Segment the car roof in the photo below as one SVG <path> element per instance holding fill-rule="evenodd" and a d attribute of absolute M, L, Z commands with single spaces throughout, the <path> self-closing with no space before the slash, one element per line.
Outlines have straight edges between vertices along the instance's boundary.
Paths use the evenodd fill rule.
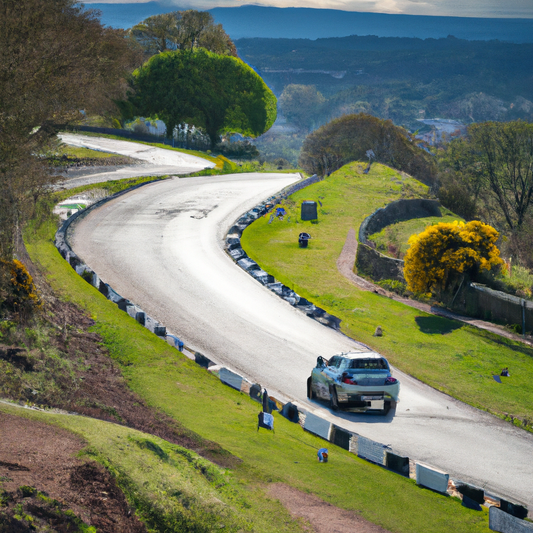
<path fill-rule="evenodd" d="M 346 353 L 336 354 L 338 356 L 343 357 L 349 359 L 385 359 L 382 355 L 375 352 L 350 352 Z"/>

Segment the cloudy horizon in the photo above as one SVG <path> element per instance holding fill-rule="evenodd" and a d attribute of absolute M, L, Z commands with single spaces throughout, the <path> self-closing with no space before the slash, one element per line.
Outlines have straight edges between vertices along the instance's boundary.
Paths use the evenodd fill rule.
<path fill-rule="evenodd" d="M 471 0 L 467 2 L 463 0 L 302 0 L 264 0 L 260 2 L 251 2 L 244 0 L 160 0 L 156 3 L 169 8 L 178 8 L 211 9 L 217 7 L 234 7 L 244 5 L 256 5 L 272 7 L 303 7 L 365 12 L 436 16 L 474 17 L 489 18 L 533 18 L 533 0 L 509 0 L 504 2 L 500 0 Z M 85 0 L 84 4 L 88 5 L 97 3 L 101 4 L 146 3 L 151 0 Z"/>

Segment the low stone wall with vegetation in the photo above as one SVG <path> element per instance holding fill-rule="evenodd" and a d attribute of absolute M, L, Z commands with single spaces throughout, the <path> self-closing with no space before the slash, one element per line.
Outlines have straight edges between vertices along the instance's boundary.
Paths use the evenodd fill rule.
<path fill-rule="evenodd" d="M 356 259 L 356 266 L 359 272 L 377 281 L 388 279 L 404 282 L 403 270 L 404 264 L 403 260 L 392 258 L 378 252 L 372 242 L 368 240 L 368 236 L 378 232 L 391 224 L 416 218 L 441 217 L 440 205 L 437 200 L 419 199 L 400 199 L 377 210 L 364 220 L 359 229 L 359 241 Z"/>

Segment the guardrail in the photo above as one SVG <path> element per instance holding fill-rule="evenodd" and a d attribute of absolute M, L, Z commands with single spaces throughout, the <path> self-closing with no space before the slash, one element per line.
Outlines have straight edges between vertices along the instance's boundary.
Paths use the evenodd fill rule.
<path fill-rule="evenodd" d="M 490 506 L 489 529 L 503 533 L 533 533 L 533 524 L 522 520 L 528 516 L 527 507 L 487 492 L 482 488 L 450 478 L 446 472 L 393 452 L 390 446 L 372 440 L 334 424 L 291 402 L 284 404 L 275 398 L 269 397 L 270 409 L 276 411 L 289 420 L 298 424 L 305 430 L 364 459 L 405 477 L 415 478 L 418 485 L 441 493 L 461 497 L 464 506 L 474 509 L 480 509 L 480 505 Z M 62 256 L 75 270 L 82 277 L 141 324 L 215 375 L 225 384 L 257 401 L 262 402 L 261 386 L 253 383 L 227 367 L 220 366 L 201 353 L 189 351 L 175 334 L 167 332 L 165 327 L 147 315 L 139 306 L 122 297 L 107 284 L 72 251 L 67 236 L 67 231 L 73 222 L 108 201 L 137 188 L 153 182 L 146 182 L 103 199 L 87 208 L 72 215 L 58 230 L 55 237 L 55 245 Z M 226 250 L 239 266 L 272 291 L 308 316 L 327 326 L 338 329 L 341 321 L 298 295 L 294 291 L 278 282 L 255 262 L 249 259 L 240 245 L 240 236 L 245 228 L 260 216 L 268 214 L 280 199 L 289 194 L 293 186 L 242 215 L 230 229 L 226 238 Z M 314 176 L 297 184 L 307 182 L 307 186 L 319 180 Z"/>

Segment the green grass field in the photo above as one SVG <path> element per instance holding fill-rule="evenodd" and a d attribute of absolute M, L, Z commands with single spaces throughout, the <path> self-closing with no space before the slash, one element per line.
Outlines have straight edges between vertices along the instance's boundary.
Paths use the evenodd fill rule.
<path fill-rule="evenodd" d="M 408 240 L 412 235 L 421 233 L 426 227 L 440 223 L 449 223 L 463 219 L 443 208 L 442 207 L 443 217 L 429 217 L 409 220 L 392 224 L 379 232 L 369 236 L 369 240 L 373 241 L 376 245 L 377 250 L 386 255 L 403 258 L 409 247 Z M 391 253 L 389 249 L 391 245 L 401 255 Z"/>
<path fill-rule="evenodd" d="M 452 320 L 431 316 L 385 297 L 357 289 L 337 271 L 336 263 L 350 228 L 358 230 L 362 221 L 376 209 L 402 197 L 426 194 L 426 187 L 411 178 L 378 164 L 374 165 L 368 175 L 362 174 L 363 164 L 353 163 L 332 174 L 329 178 L 292 195 L 284 204 L 288 214 L 283 221 L 261 218 L 246 229 L 242 237 L 242 244 L 247 253 L 268 272 L 306 298 L 342 319 L 341 330 L 349 336 L 366 344 L 388 357 L 392 364 L 435 388 L 474 406 L 491 412 L 503 418 L 515 417 L 514 424 L 533 430 L 533 389 L 530 378 L 533 374 L 533 350 L 526 346 Z M 301 221 L 299 215 L 301 202 L 305 200 L 321 201 L 317 223 Z M 496 383 L 492 377 L 504 367 L 509 367 L 512 377 L 503 384 Z M 308 249 L 298 248 L 298 234 L 304 230 L 312 235 Z M 377 325 L 383 326 L 384 337 L 373 337 Z"/>
<path fill-rule="evenodd" d="M 487 513 L 468 510 L 456 499 L 418 487 L 414 482 L 364 461 L 330 444 L 330 461 L 321 465 L 316 459 L 316 450 L 324 445 L 324 441 L 302 430 L 299 426 L 275 415 L 275 433 L 257 430 L 257 415 L 261 407 L 247 396 L 228 387 L 138 324 L 79 277 L 61 257 L 51 242 L 57 225 L 49 220 L 38 229 L 27 229 L 25 239 L 32 260 L 41 267 L 51 285 L 65 300 L 73 302 L 87 310 L 95 321 L 94 331 L 100 334 L 111 355 L 120 364 L 128 385 L 151 405 L 162 410 L 201 436 L 216 442 L 243 461 L 230 472 L 237 491 L 235 500 L 244 502 L 234 516 L 235 524 L 258 524 L 254 531 L 299 531 L 300 524 L 288 520 L 285 511 L 265 498 L 264 485 L 273 482 L 283 482 L 304 491 L 314 493 L 326 501 L 345 509 L 357 511 L 365 518 L 393 532 L 416 533 L 447 532 L 468 533 L 488 531 Z M 138 446 L 121 447 L 114 430 L 94 422 L 94 435 L 89 435 L 89 426 L 70 427 L 84 436 L 93 450 L 90 455 L 106 464 L 120 479 L 123 473 L 133 479 L 132 486 L 126 486 L 127 495 L 139 490 L 146 473 L 138 472 L 138 457 L 130 454 L 132 448 L 138 453 Z M 146 479 L 151 490 L 168 490 L 163 477 L 155 479 Z M 150 437 L 168 455 L 176 459 L 166 444 Z M 76 419 L 63 417 L 54 422 L 64 424 Z M 222 492 L 220 499 L 231 502 L 231 498 Z"/>

